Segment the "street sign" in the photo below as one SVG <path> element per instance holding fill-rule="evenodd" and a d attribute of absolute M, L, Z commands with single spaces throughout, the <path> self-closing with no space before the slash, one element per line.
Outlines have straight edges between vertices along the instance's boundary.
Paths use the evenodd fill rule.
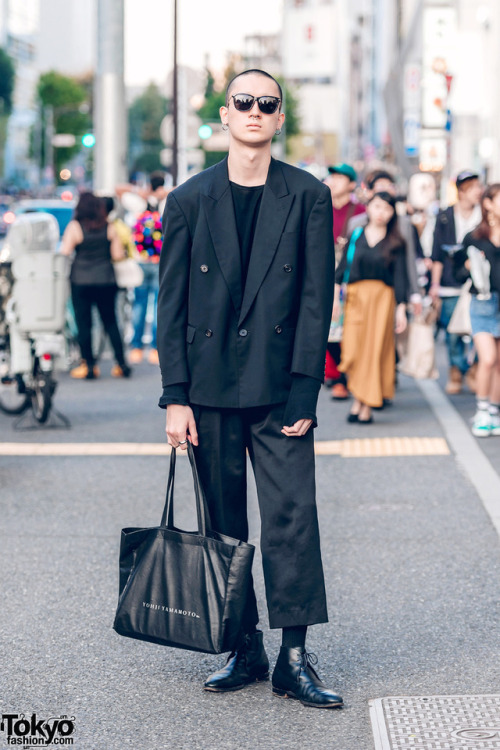
<path fill-rule="evenodd" d="M 420 141 L 420 163 L 419 167 L 421 171 L 432 172 L 441 171 L 445 166 L 447 158 L 447 148 L 446 139 L 442 137 L 434 138 L 423 137 Z"/>
<path fill-rule="evenodd" d="M 404 122 L 404 141 L 405 151 L 408 156 L 418 156 L 419 150 L 420 122 L 418 115 L 415 113 L 411 114 L 406 114 Z"/>
<path fill-rule="evenodd" d="M 52 146 L 56 147 L 69 148 L 74 146 L 76 142 L 76 137 L 72 134 L 54 134 L 51 140 Z"/>

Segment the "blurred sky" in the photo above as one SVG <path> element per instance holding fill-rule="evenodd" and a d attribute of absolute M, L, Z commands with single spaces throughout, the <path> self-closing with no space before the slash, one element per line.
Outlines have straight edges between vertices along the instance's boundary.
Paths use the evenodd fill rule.
<path fill-rule="evenodd" d="M 203 69 L 206 52 L 210 55 L 210 66 L 217 70 L 223 69 L 226 51 L 241 51 L 244 36 L 257 32 L 268 33 L 276 32 L 280 27 L 283 0 L 253 0 L 241 3 L 237 0 L 178 0 L 178 22 L 179 26 L 178 47 L 179 63 Z M 150 81 L 163 82 L 173 64 L 173 0 L 125 0 L 125 77 L 127 85 L 137 86 L 146 84 Z"/>

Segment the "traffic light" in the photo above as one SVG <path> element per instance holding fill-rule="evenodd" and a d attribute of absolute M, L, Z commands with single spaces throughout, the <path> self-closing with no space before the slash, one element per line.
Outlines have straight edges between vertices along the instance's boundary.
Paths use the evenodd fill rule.
<path fill-rule="evenodd" d="M 198 134 L 201 140 L 206 140 L 212 136 L 213 132 L 212 127 L 208 124 L 203 124 L 199 127 L 198 132 Z"/>
<path fill-rule="evenodd" d="M 94 134 L 92 133 L 87 133 L 82 136 L 82 137 L 81 141 L 83 146 L 87 148 L 92 148 L 95 144 L 96 140 Z"/>

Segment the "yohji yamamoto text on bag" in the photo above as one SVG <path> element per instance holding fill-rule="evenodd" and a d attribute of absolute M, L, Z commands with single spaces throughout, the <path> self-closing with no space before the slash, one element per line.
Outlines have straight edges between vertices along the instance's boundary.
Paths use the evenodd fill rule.
<path fill-rule="evenodd" d="M 172 448 L 166 500 L 160 526 L 149 528 L 126 528 L 121 530 L 119 600 L 113 628 L 121 635 L 173 647 L 215 654 L 234 650 L 238 645 L 241 618 L 246 597 L 255 547 L 212 530 L 204 492 L 199 480 L 192 446 L 188 442 L 188 454 L 193 474 L 198 524 L 198 531 L 183 531 L 173 526 L 173 503 L 176 451 Z"/>

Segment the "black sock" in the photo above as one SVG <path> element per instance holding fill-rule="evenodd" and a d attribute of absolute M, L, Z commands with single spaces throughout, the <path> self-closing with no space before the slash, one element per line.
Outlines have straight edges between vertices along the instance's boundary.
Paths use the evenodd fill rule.
<path fill-rule="evenodd" d="M 243 628 L 242 632 L 246 635 L 254 635 L 257 631 L 257 626 L 255 625 L 251 625 Z"/>
<path fill-rule="evenodd" d="M 282 631 L 282 646 L 288 648 L 303 648 L 305 645 L 307 629 L 307 626 L 296 626 L 294 627 L 285 627 Z"/>

